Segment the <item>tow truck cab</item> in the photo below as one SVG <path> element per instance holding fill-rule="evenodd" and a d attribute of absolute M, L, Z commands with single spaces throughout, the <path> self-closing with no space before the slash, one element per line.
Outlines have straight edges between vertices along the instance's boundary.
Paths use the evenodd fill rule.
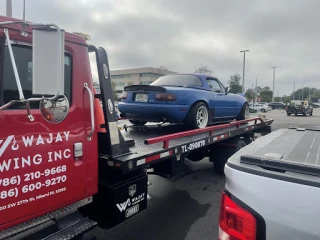
<path fill-rule="evenodd" d="M 5 17 L 0 17 L 0 174 L 0 239 L 19 233 L 22 240 L 32 227 L 41 228 L 55 226 L 58 239 L 63 238 L 66 231 L 71 234 L 82 232 L 98 223 L 104 227 L 110 227 L 145 209 L 147 198 L 147 176 L 144 170 L 140 169 L 130 174 L 124 175 L 118 171 L 109 169 L 105 159 L 130 153 L 127 145 L 117 127 L 113 101 L 108 58 L 104 49 L 88 45 L 82 37 L 65 32 L 55 25 L 35 24 Z M 94 94 L 89 54 L 95 54 L 96 64 L 93 68 L 97 70 L 102 94 Z M 99 162 L 99 155 L 102 151 L 105 158 Z M 105 104 L 101 106 L 98 97 Z M 30 239 L 38 239 L 33 234 Z M 124 205 L 129 198 L 130 204 Z"/>
<path fill-rule="evenodd" d="M 57 103 L 52 107 L 39 109 L 39 102 L 30 102 L 30 111 L 28 115 L 26 103 L 17 102 L 0 111 L 0 171 L 1 199 L 0 230 L 17 224 L 78 201 L 86 199 L 90 202 L 90 197 L 98 191 L 98 150 L 97 136 L 95 131 L 89 142 L 87 138 L 91 129 L 90 108 L 90 96 L 83 86 L 87 84 L 92 90 L 92 84 L 87 45 L 84 39 L 73 34 L 65 33 L 64 74 L 64 90 L 62 94 L 66 96 L 66 101 L 62 101 L 60 108 Z M 10 56 L 10 51 L 4 30 L 7 29 L 11 41 L 12 51 L 20 80 L 23 94 L 25 99 L 41 97 L 41 95 L 33 94 L 33 71 L 35 67 L 47 67 L 43 66 L 33 66 L 32 29 L 27 27 L 21 36 L 21 25 L 10 24 L 0 26 L 0 107 L 14 100 L 19 99 L 19 89 L 16 83 L 15 75 Z M 19 20 L 0 17 L 0 22 L 13 21 Z M 54 68 L 46 74 L 53 74 Z M 46 115 L 46 119 L 41 116 L 42 112 Z M 51 52 L 49 44 L 47 54 Z M 32 116 L 33 120 L 27 117 Z"/>

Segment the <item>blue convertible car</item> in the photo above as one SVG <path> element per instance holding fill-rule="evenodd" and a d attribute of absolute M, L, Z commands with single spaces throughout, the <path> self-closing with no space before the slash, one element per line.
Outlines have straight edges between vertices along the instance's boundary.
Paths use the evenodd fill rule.
<path fill-rule="evenodd" d="M 119 102 L 118 108 L 124 117 L 130 120 L 131 123 L 137 125 L 143 125 L 147 122 L 158 122 L 185 123 L 194 129 L 207 127 L 205 126 L 216 121 L 222 121 L 232 119 L 242 120 L 249 116 L 249 106 L 246 99 L 242 96 L 234 94 L 228 93 L 228 88 L 225 88 L 217 78 L 202 74 L 173 74 L 160 77 L 150 85 L 133 85 L 125 87 L 122 101 Z"/>

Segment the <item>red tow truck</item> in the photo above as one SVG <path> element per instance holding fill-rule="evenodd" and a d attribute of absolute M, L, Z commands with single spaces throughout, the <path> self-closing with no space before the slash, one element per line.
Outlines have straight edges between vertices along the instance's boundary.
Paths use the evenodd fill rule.
<path fill-rule="evenodd" d="M 120 131 L 116 121 L 107 52 L 103 48 L 90 45 L 80 36 L 65 32 L 54 24 L 37 24 L 0 16 L 0 215 L 0 239 L 64 239 L 83 238 L 85 232 L 97 226 L 108 229 L 133 216 L 147 208 L 148 173 L 170 178 L 183 174 L 186 160 L 198 161 L 208 156 L 213 163 L 216 170 L 221 173 L 228 158 L 236 151 L 254 138 L 255 133 L 268 133 L 273 120 L 255 118 L 189 131 L 181 125 L 149 125 L 142 127 L 127 127 Z M 92 79 L 91 65 L 89 59 L 90 53 L 95 55 L 101 93 L 95 94 Z"/>

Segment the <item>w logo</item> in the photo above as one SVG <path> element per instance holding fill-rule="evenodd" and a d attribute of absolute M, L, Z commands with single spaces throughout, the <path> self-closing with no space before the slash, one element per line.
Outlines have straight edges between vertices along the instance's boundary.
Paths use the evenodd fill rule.
<path fill-rule="evenodd" d="M 0 157 L 1 157 L 7 148 L 10 144 L 12 140 L 13 140 L 15 136 L 14 135 L 10 135 L 10 137 L 9 135 L 5 141 L 4 141 L 0 139 Z"/>
<path fill-rule="evenodd" d="M 125 211 L 127 207 L 131 205 L 130 199 L 128 198 L 126 202 L 118 204 L 115 205 L 118 207 L 118 208 L 120 212 Z"/>

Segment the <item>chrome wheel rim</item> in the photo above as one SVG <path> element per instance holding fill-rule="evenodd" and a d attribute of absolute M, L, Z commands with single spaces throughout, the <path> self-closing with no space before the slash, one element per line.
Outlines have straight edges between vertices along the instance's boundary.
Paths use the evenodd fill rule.
<path fill-rule="evenodd" d="M 250 112 L 249 107 L 250 106 L 246 105 L 245 110 L 245 119 L 251 118 L 250 117 Z"/>
<path fill-rule="evenodd" d="M 197 111 L 196 117 L 197 125 L 199 128 L 203 128 L 207 126 L 208 120 L 208 112 L 206 108 L 207 107 L 201 106 Z"/>

